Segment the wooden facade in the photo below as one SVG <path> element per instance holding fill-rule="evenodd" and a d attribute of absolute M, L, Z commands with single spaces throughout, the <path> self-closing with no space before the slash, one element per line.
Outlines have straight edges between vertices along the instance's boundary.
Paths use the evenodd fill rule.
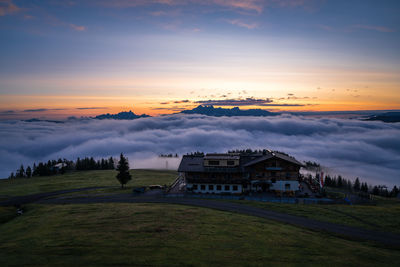
<path fill-rule="evenodd" d="M 184 156 L 178 170 L 184 176 L 187 187 L 187 190 L 197 193 L 232 193 L 239 194 L 251 191 L 261 192 L 274 191 L 298 191 L 298 186 L 299 172 L 302 164 L 293 158 L 284 154 L 271 152 L 266 154 L 253 154 L 249 155 L 227 154 L 208 154 L 205 156 Z M 229 187 L 229 190 L 223 190 Z"/>

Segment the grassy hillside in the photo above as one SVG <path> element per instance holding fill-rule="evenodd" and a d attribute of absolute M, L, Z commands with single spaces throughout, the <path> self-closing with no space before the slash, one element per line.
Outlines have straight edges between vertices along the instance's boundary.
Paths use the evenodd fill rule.
<path fill-rule="evenodd" d="M 380 201 L 376 206 L 354 205 L 308 205 L 276 203 L 270 203 L 251 201 L 235 201 L 239 203 L 290 214 L 314 219 L 324 221 L 352 226 L 360 227 L 373 230 L 400 233 L 400 202 L 396 200 L 387 200 L 385 201 Z"/>
<path fill-rule="evenodd" d="M 84 187 L 103 186 L 114 186 L 118 187 L 119 183 L 115 177 L 117 172 L 113 170 L 100 170 L 98 171 L 80 171 L 67 173 L 63 175 L 59 175 L 44 177 L 40 177 L 16 179 L 0 179 L 0 197 L 11 196 L 17 196 L 51 191 Z M 131 170 L 132 180 L 127 185 L 128 189 L 134 186 L 140 186 L 154 184 L 167 185 L 173 182 L 177 176 L 177 172 L 173 171 L 157 170 Z"/>
<path fill-rule="evenodd" d="M 220 265 L 232 266 L 239 265 L 256 265 L 263 266 L 272 264 L 289 265 L 374 266 L 378 265 L 393 266 L 400 261 L 399 250 L 378 247 L 366 242 L 349 241 L 323 233 L 315 232 L 254 217 L 207 209 L 165 204 L 90 204 L 88 205 L 30 205 L 26 213 L 0 225 L 0 266 L 19 266 L 23 265 L 44 266 L 98 266 L 113 265 L 160 266 L 195 265 L 199 266 Z"/>

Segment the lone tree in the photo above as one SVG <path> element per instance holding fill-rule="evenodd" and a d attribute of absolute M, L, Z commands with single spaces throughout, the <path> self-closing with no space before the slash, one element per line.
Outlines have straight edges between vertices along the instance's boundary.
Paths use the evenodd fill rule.
<path fill-rule="evenodd" d="M 118 173 L 116 177 L 117 179 L 120 183 L 121 184 L 121 188 L 123 188 L 126 183 L 131 180 L 131 176 L 129 172 L 129 164 L 127 158 L 124 157 L 122 153 L 120 155 L 120 159 L 118 163 L 117 168 Z"/>

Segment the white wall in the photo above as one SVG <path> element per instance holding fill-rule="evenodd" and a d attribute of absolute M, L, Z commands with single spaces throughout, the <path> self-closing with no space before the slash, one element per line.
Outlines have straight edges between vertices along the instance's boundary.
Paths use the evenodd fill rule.
<path fill-rule="evenodd" d="M 270 190 L 289 191 L 295 191 L 299 190 L 299 182 L 297 181 L 291 181 L 279 180 L 274 183 L 271 184 L 270 189 Z M 290 189 L 285 189 L 285 185 L 288 184 L 290 185 Z"/>
<path fill-rule="evenodd" d="M 235 184 L 197 184 L 197 188 L 196 190 L 192 190 L 192 192 L 197 193 L 213 193 L 217 194 L 224 193 L 234 193 L 238 194 L 243 192 L 243 188 L 242 185 Z M 295 191 L 299 190 L 299 185 L 298 181 L 291 181 L 279 180 L 274 183 L 271 184 L 270 189 L 271 190 Z M 255 186 L 248 185 L 247 190 L 253 191 L 257 191 L 257 187 Z M 193 188 L 193 184 L 188 183 L 185 188 Z M 233 186 L 235 185 L 239 188 L 238 189 L 237 191 L 233 191 Z M 217 185 L 221 185 L 222 189 L 221 191 L 217 190 Z M 286 183 L 290 185 L 289 189 L 286 189 L 285 187 Z M 205 190 L 201 190 L 201 185 L 205 185 Z M 225 185 L 229 186 L 229 190 L 225 190 Z M 209 185 L 210 185 L 214 186 L 212 190 L 209 189 Z M 260 185 L 259 188 L 261 189 Z"/>
<path fill-rule="evenodd" d="M 224 193 L 242 193 L 242 185 L 236 184 L 197 184 L 197 190 L 192 190 L 192 192 L 197 193 L 213 193 L 217 194 Z M 187 184 L 187 188 L 193 188 L 193 184 Z M 235 191 L 233 190 L 233 186 L 237 186 L 237 189 L 239 190 Z M 221 191 L 217 190 L 217 186 L 220 185 L 221 187 Z M 205 190 L 201 190 L 201 185 L 203 185 L 205 186 Z M 213 190 L 211 190 L 209 189 L 209 185 L 211 185 L 213 186 Z M 229 186 L 229 190 L 225 190 L 225 186 Z"/>

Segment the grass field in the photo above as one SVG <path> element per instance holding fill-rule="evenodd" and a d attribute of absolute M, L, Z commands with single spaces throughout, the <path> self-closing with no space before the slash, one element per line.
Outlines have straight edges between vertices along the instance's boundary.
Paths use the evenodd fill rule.
<path fill-rule="evenodd" d="M 102 170 L 98 171 L 83 171 L 67 173 L 63 175 L 59 175 L 44 177 L 40 177 L 17 179 L 0 179 L 0 197 L 4 198 L 8 196 L 16 196 L 53 191 L 58 190 L 98 186 L 111 186 L 120 187 L 119 183 L 115 177 L 117 172 L 113 170 Z M 174 181 L 177 176 L 177 172 L 173 171 L 157 170 L 131 170 L 132 180 L 127 185 L 127 189 L 124 191 L 129 191 L 134 186 L 141 186 L 155 184 L 168 185 Z M 121 192 L 114 189 L 101 189 L 94 192 L 104 192 L 108 193 L 113 192 Z"/>
<path fill-rule="evenodd" d="M 315 232 L 254 217 L 207 209 L 165 204 L 90 204 L 86 205 L 29 205 L 25 214 L 0 225 L 0 266 L 19 266 L 23 265 L 44 266 L 88 266 L 123 265 L 152 266 L 169 265 L 173 266 L 184 265 L 194 265 L 198 266 L 221 265 L 231 266 L 240 265 L 256 265 L 263 266 L 273 264 L 285 265 L 372 266 L 380 265 L 396 266 L 400 259 L 399 250 L 377 247 L 367 242 L 349 241 L 323 233 Z"/>
<path fill-rule="evenodd" d="M 271 203 L 241 200 L 234 202 L 258 207 L 279 212 L 310 218 L 318 220 L 347 225 L 352 226 L 360 227 L 373 230 L 391 232 L 400 233 L 400 202 L 396 201 L 391 201 L 381 202 L 374 206 L 354 205 L 317 205 L 319 204 L 310 205 L 275 203 Z"/>

